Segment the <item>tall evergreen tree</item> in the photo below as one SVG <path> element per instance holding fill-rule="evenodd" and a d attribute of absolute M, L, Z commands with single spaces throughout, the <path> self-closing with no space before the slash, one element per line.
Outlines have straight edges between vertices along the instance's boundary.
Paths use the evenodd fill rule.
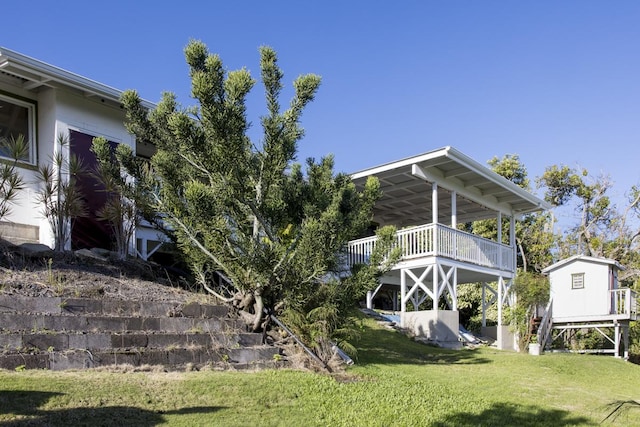
<path fill-rule="evenodd" d="M 280 106 L 283 73 L 278 66 L 275 51 L 267 47 L 260 47 L 260 69 L 266 97 L 267 114 L 261 118 L 262 140 L 254 143 L 247 135 L 246 96 L 256 83 L 246 69 L 226 72 L 220 57 L 209 53 L 205 45 L 194 40 L 184 48 L 192 83 L 192 95 L 199 105 L 181 109 L 173 94 L 165 93 L 156 108 L 150 112 L 145 111 L 135 90 L 124 92 L 122 100 L 128 116 L 128 127 L 138 140 L 153 143 L 158 149 L 152 160 L 156 181 L 146 184 L 155 198 L 156 207 L 171 225 L 176 240 L 202 285 L 213 291 L 209 281 L 214 272 L 223 272 L 238 292 L 235 296 L 236 306 L 250 315 L 253 330 L 261 329 L 264 311 L 290 310 L 305 317 L 314 309 L 325 307 L 323 324 L 331 326 L 321 334 L 323 344 L 341 328 L 341 318 L 331 324 L 329 312 L 343 314 L 343 302 L 361 297 L 382 271 L 379 266 L 386 258 L 378 256 L 378 262 L 358 270 L 346 283 L 341 274 L 345 269 L 344 249 L 348 241 L 356 237 L 370 224 L 372 207 L 379 196 L 379 183 L 374 179 L 369 180 L 362 191 L 358 191 L 347 175 L 333 173 L 333 157 L 306 161 L 306 170 L 295 163 L 298 143 L 304 134 L 299 122 L 303 111 L 313 99 L 320 85 L 320 77 L 312 74 L 299 76 L 294 82 L 294 94 L 288 108 L 283 111 Z M 376 248 L 380 254 L 389 250 L 393 236 L 387 232 Z M 346 284 L 351 291 L 346 299 L 340 284 Z M 306 319 L 313 323 L 313 314 Z"/>

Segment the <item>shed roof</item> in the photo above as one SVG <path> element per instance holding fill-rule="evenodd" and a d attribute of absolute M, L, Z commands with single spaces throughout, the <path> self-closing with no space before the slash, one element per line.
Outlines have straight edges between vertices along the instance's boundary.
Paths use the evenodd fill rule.
<path fill-rule="evenodd" d="M 439 189 L 438 202 L 439 217 L 444 224 L 451 216 L 453 208 L 450 197 L 445 196 L 456 191 L 456 212 L 459 223 L 496 217 L 496 212 L 517 216 L 528 213 L 546 210 L 552 208 L 548 203 L 527 191 L 452 147 L 448 146 L 433 151 L 356 172 L 350 176 L 358 187 L 362 187 L 370 175 L 379 179 L 383 195 L 374 208 L 374 220 L 381 225 L 392 224 L 403 226 L 431 223 L 431 187 L 424 182 L 437 183 Z"/>
<path fill-rule="evenodd" d="M 601 257 L 594 257 L 583 255 L 575 255 L 559 261 L 549 266 L 542 270 L 542 274 L 548 274 L 552 271 L 575 262 L 585 262 L 601 264 L 606 265 L 612 265 L 620 270 L 624 270 L 624 267 L 615 260 Z"/>

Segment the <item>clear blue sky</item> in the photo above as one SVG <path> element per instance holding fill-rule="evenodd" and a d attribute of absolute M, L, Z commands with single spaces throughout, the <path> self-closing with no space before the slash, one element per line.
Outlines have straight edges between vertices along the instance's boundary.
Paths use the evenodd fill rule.
<path fill-rule="evenodd" d="M 114 0 L 103 2 L 71 1 L 43 1 L 13 2 L 2 10 L 1 45 L 119 89 L 136 89 L 146 100 L 157 101 L 162 91 L 175 91 L 183 105 L 190 105 L 188 72 L 181 52 L 190 38 L 202 39 L 213 53 L 219 53 L 229 70 L 245 66 L 258 78 L 258 46 L 269 45 L 277 50 L 287 85 L 299 74 L 311 72 L 322 75 L 323 83 L 315 102 L 306 110 L 302 121 L 307 133 L 300 146 L 300 159 L 334 153 L 338 171 L 350 172 L 449 145 L 482 162 L 508 154 L 518 154 L 533 180 L 552 164 L 586 167 L 592 175 L 609 174 L 614 181 L 614 195 L 620 197 L 633 185 L 640 182 L 640 1 L 374 1 L 203 1 L 175 2 Z M 256 134 L 263 109 L 261 87 L 254 89 L 248 113 Z"/>

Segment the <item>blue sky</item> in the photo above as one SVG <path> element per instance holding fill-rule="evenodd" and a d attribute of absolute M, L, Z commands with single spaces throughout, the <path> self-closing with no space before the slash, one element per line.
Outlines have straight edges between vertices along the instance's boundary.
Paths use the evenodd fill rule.
<path fill-rule="evenodd" d="M 302 119 L 307 135 L 300 145 L 300 159 L 334 153 L 338 171 L 350 172 L 450 145 L 483 163 L 495 156 L 518 154 L 533 179 L 543 173 L 545 167 L 556 164 L 587 168 L 592 175 L 608 174 L 615 183 L 613 195 L 621 199 L 631 185 L 640 184 L 640 1 L 378 1 L 208 1 L 172 2 L 115 0 L 107 2 L 67 1 L 14 2 L 1 13 L 0 45 L 120 89 L 136 89 L 146 100 L 157 101 L 162 91 L 175 91 L 183 105 L 191 104 L 187 71 L 182 50 L 191 37 L 204 41 L 212 52 L 220 54 L 228 70 L 245 66 L 258 78 L 258 46 L 267 44 L 277 50 L 287 86 L 297 75 L 310 72 L 322 75 L 323 83 L 314 103 L 306 111 Z M 255 127 L 251 134 L 259 135 L 259 116 L 264 113 L 262 88 L 258 86 L 251 95 L 248 114 Z"/>

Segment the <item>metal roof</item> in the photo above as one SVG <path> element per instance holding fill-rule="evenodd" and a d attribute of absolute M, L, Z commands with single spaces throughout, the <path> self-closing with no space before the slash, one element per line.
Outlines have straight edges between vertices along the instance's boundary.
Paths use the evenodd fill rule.
<path fill-rule="evenodd" d="M 0 47 L 0 71 L 22 79 L 22 87 L 27 90 L 34 90 L 41 86 L 46 86 L 56 88 L 62 86 L 80 91 L 86 97 L 97 97 L 119 104 L 122 91 L 87 78 L 3 47 Z M 156 106 L 148 101 L 143 101 L 143 107 L 151 109 Z"/>
<path fill-rule="evenodd" d="M 599 264 L 611 265 L 614 266 L 620 270 L 626 269 L 619 263 L 613 259 L 599 257 L 595 257 L 583 255 L 575 255 L 559 261 L 543 269 L 542 272 L 543 274 L 547 274 L 554 270 L 566 265 L 570 264 L 574 262 L 581 261 Z"/>
<path fill-rule="evenodd" d="M 374 176 L 379 179 L 383 195 L 374 208 L 374 221 L 381 225 L 393 224 L 401 227 L 428 223 L 432 223 L 432 186 L 428 183 L 438 183 L 438 222 L 449 224 L 452 213 L 451 192 L 456 192 L 456 207 L 457 219 L 459 223 L 492 218 L 496 218 L 498 212 L 510 216 L 518 216 L 528 213 L 546 210 L 552 208 L 549 204 L 450 146 L 432 151 L 354 173 L 351 177 L 357 186 L 361 189 L 369 176 Z"/>

